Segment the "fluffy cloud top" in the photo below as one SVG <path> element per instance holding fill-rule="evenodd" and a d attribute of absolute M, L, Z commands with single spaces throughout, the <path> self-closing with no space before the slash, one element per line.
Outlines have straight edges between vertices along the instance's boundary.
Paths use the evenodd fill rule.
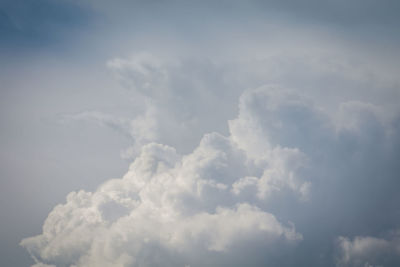
<path fill-rule="evenodd" d="M 361 226 L 363 230 L 376 233 L 388 226 L 395 228 L 395 222 L 391 217 L 398 208 L 390 205 L 398 198 L 393 190 L 386 190 L 397 179 L 391 171 L 395 168 L 394 156 L 399 154 L 398 145 L 399 129 L 395 119 L 387 120 L 380 115 L 379 108 L 370 104 L 355 102 L 343 103 L 336 114 L 328 114 L 313 104 L 309 98 L 276 86 L 264 86 L 259 88 L 246 90 L 240 98 L 239 113 L 236 119 L 229 121 L 229 136 L 216 133 L 206 134 L 191 153 L 181 155 L 172 147 L 156 143 L 145 144 L 124 177 L 106 182 L 93 193 L 82 191 L 69 193 L 65 204 L 56 206 L 45 221 L 42 235 L 25 239 L 20 243 L 27 249 L 38 264 L 52 264 L 58 266 L 212 266 L 231 265 L 274 266 L 316 264 L 333 264 L 334 258 L 329 253 L 336 237 Z M 364 257 L 364 249 L 373 251 L 376 246 L 386 250 L 390 243 L 377 239 L 356 238 L 353 242 L 341 237 L 338 242 L 343 254 L 337 264 L 358 266 L 357 257 Z M 372 201 L 370 197 L 378 193 L 385 189 L 388 197 Z M 364 221 L 375 212 L 380 217 L 368 224 Z M 377 207 L 390 209 L 376 211 Z"/>
<path fill-rule="evenodd" d="M 319 95 L 326 90 L 315 89 L 316 85 L 332 88 L 318 80 L 322 76 L 331 78 L 344 89 L 365 86 L 365 70 L 351 71 L 352 65 L 326 54 L 306 56 L 300 59 L 293 54 L 285 57 L 273 56 L 233 64 L 211 60 L 182 59 L 178 60 L 163 59 L 147 53 L 140 53 L 128 59 L 117 58 L 109 61 L 108 66 L 126 89 L 134 107 L 133 118 L 121 118 L 98 111 L 90 111 L 64 116 L 63 120 L 87 120 L 114 129 L 132 141 L 132 146 L 122 154 L 134 160 L 124 178 L 107 181 L 94 192 L 81 191 L 70 193 L 65 204 L 55 207 L 46 220 L 41 235 L 25 239 L 21 243 L 31 254 L 39 266 L 45 264 L 60 266 L 204 266 L 236 265 L 275 266 L 329 266 L 335 264 L 352 264 L 358 242 L 343 238 L 335 248 L 335 241 L 341 236 L 378 236 L 390 229 L 398 229 L 399 211 L 396 204 L 400 199 L 397 193 L 400 149 L 400 117 L 396 109 L 384 107 L 359 98 L 349 101 L 351 93 L 342 98 L 330 100 Z M 381 72 L 375 72 L 377 78 L 371 80 L 372 96 L 383 86 L 391 86 L 396 79 L 387 80 Z M 342 251 L 338 260 L 334 256 L 336 250 Z M 267 82 L 275 85 L 258 86 Z M 252 88 L 242 91 L 249 84 Z"/>
<path fill-rule="evenodd" d="M 55 264 L 59 266 L 150 266 L 176 266 L 188 264 L 195 266 L 207 262 L 212 265 L 231 264 L 243 257 L 251 255 L 255 251 L 246 251 L 247 246 L 258 248 L 266 253 L 276 250 L 276 246 L 289 247 L 302 239 L 301 234 L 297 233 L 290 222 L 281 222 L 272 214 L 259 207 L 256 200 L 246 203 L 241 194 L 246 185 L 240 179 L 262 173 L 255 186 L 260 192 L 260 199 L 264 199 L 267 193 L 284 189 L 297 190 L 296 184 L 292 184 L 294 178 L 287 163 L 291 160 L 296 161 L 297 151 L 270 151 L 277 156 L 283 155 L 276 163 L 271 161 L 267 167 L 267 159 L 251 159 L 228 138 L 215 133 L 206 135 L 193 153 L 183 156 L 178 155 L 173 148 L 153 143 L 144 146 L 140 155 L 132 164 L 127 174 L 121 179 L 111 180 L 100 186 L 96 192 L 92 193 L 82 191 L 68 195 L 66 204 L 57 206 L 51 213 L 45 222 L 42 235 L 22 241 L 22 245 L 26 247 L 38 263 Z"/>

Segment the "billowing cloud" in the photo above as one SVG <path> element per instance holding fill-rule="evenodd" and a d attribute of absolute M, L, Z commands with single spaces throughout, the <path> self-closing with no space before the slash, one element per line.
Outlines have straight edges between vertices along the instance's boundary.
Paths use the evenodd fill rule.
<path fill-rule="evenodd" d="M 399 153 L 399 137 L 398 117 L 384 113 L 381 108 L 372 104 L 354 101 L 340 104 L 337 112 L 330 113 L 322 109 L 309 97 L 292 90 L 273 85 L 246 90 L 240 98 L 238 116 L 229 122 L 229 134 L 225 136 L 214 132 L 203 136 L 200 143 L 192 152 L 182 155 L 170 146 L 154 143 L 145 144 L 124 177 L 106 182 L 93 193 L 82 191 L 69 193 L 65 204 L 55 207 L 46 220 L 41 235 L 25 239 L 20 243 L 27 249 L 38 264 L 53 264 L 57 266 L 189 266 L 253 265 L 262 266 L 269 264 L 273 266 L 292 265 L 297 262 L 299 266 L 343 264 L 352 264 L 360 242 L 386 247 L 386 241 L 357 238 L 353 241 L 340 237 L 344 233 L 361 231 L 375 233 L 384 231 L 388 226 L 395 227 L 398 196 L 394 186 L 398 183 L 396 173 L 396 157 Z M 343 257 L 338 262 L 333 255 L 334 241 L 338 238 Z M 102 121 L 113 121 L 103 116 Z"/>
<path fill-rule="evenodd" d="M 398 266 L 397 235 L 389 232 L 399 229 L 400 147 L 399 2 L 392 0 L 279 1 L 273 0 L 231 1 L 50 0 L 22 1 L 2 0 L 0 4 L 1 111 L 1 201 L 2 217 L 0 258 L 3 266 L 75 266 L 318 266 L 353 265 Z M 50 209 L 71 191 L 66 201 L 49 213 Z"/>
<path fill-rule="evenodd" d="M 179 156 L 173 148 L 153 143 L 144 146 L 140 155 L 132 164 L 129 171 L 123 178 L 109 181 L 101 186 L 93 193 L 81 191 L 68 194 L 66 204 L 57 206 L 50 214 L 45 223 L 42 235 L 26 239 L 22 243 L 38 263 L 54 264 L 58 266 L 142 266 L 173 266 L 189 264 L 194 266 L 206 263 L 216 266 L 222 264 L 233 263 L 241 258 L 250 263 L 254 260 L 246 258 L 255 252 L 243 250 L 248 246 L 257 248 L 274 257 L 273 251 L 280 247 L 289 247 L 302 239 L 302 235 L 296 231 L 292 223 L 279 221 L 275 216 L 259 207 L 256 202 L 247 202 L 238 194 L 231 192 L 234 183 L 246 175 L 255 175 L 261 171 L 270 172 L 272 183 L 264 185 L 278 191 L 286 187 L 286 177 L 282 176 L 289 172 L 285 164 L 286 158 L 282 158 L 283 163 L 264 167 L 250 159 L 227 138 L 217 134 L 211 134 L 204 137 L 199 146 L 192 154 Z"/>

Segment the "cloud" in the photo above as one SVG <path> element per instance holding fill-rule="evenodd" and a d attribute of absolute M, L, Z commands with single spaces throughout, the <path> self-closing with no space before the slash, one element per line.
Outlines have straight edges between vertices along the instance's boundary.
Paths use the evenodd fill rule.
<path fill-rule="evenodd" d="M 290 222 L 282 223 L 272 214 L 260 208 L 254 203 L 247 203 L 229 190 L 249 167 L 243 154 L 229 139 L 218 134 L 211 134 L 204 137 L 199 146 L 192 154 L 179 156 L 173 148 L 163 145 L 152 143 L 144 146 L 140 155 L 132 164 L 127 174 L 121 179 L 110 180 L 101 186 L 93 193 L 83 191 L 70 193 L 65 204 L 57 206 L 48 216 L 41 235 L 23 240 L 22 244 L 38 262 L 60 266 L 94 266 L 100 263 L 104 266 L 155 266 L 162 263 L 165 267 L 188 264 L 195 266 L 209 259 L 209 264 L 216 266 L 252 254 L 241 250 L 247 246 L 259 247 L 266 253 L 276 250 L 276 246 L 289 247 L 302 239 L 301 234 L 297 233 Z M 283 185 L 275 184 L 277 191 Z M 199 255 L 205 255 L 206 260 Z"/>
<path fill-rule="evenodd" d="M 115 58 L 107 63 L 108 67 L 116 74 L 119 81 L 127 88 L 131 90 L 136 90 L 146 95 L 151 96 L 154 98 L 162 98 L 166 92 L 165 84 L 167 83 L 169 77 L 167 68 L 160 59 L 149 53 L 142 52 L 127 60 L 128 59 Z M 163 90 L 159 90 L 161 86 Z"/>
<path fill-rule="evenodd" d="M 297 154 L 294 161 L 285 161 L 291 168 L 287 175 L 278 175 L 290 190 L 286 195 L 280 187 L 280 195 L 264 204 L 278 217 L 292 220 L 304 237 L 297 250 L 299 254 L 291 256 L 299 260 L 299 266 L 332 265 L 332 240 L 345 233 L 356 235 L 360 233 L 369 233 L 374 235 L 397 227 L 399 210 L 395 203 L 400 200 L 394 188 L 400 185 L 397 176 L 399 169 L 396 162 L 399 155 L 399 138 L 400 134 L 398 126 L 399 113 L 392 114 L 380 106 L 358 101 L 348 101 L 340 103 L 335 113 L 321 108 L 308 96 L 297 91 L 276 86 L 264 86 L 256 89 L 245 91 L 240 100 L 238 117 L 229 122 L 231 137 L 238 146 L 245 151 L 249 157 L 259 158 L 269 158 L 268 163 L 283 157 L 276 155 L 267 156 L 272 147 L 281 147 Z M 268 172 L 265 180 L 248 177 L 239 180 L 233 190 L 237 192 L 243 188 L 253 188 L 258 185 L 258 191 L 270 183 L 273 176 Z M 308 201 L 300 205 L 292 200 L 293 194 L 304 198 L 303 191 Z"/>
<path fill-rule="evenodd" d="M 14 246 L 22 237 L 41 233 L 39 225 L 53 205 L 68 192 L 81 189 L 92 191 L 88 210 L 99 210 L 101 223 L 106 223 L 102 233 L 90 233 L 95 227 L 90 226 L 70 236 L 50 229 L 58 223 L 50 220 L 45 232 L 51 232 L 46 242 L 31 241 L 23 243 L 40 264 L 66 265 L 71 263 L 103 265 L 95 260 L 126 265 L 162 265 L 161 260 L 172 266 L 193 266 L 207 259 L 212 266 L 220 264 L 247 266 L 249 258 L 257 266 L 333 266 L 335 262 L 335 241 L 339 237 L 369 236 L 391 240 L 381 234 L 390 229 L 398 229 L 399 213 L 399 121 L 399 4 L 395 1 L 301 1 L 154 1 L 56 0 L 16 1 L 6 0 L 0 3 L 1 55 L 3 59 L 1 109 L 2 135 L 3 211 L 2 266 L 27 266 L 28 255 Z M 127 217 L 143 203 L 157 202 L 157 195 L 164 196 L 175 212 L 196 228 L 197 234 L 183 243 L 189 248 L 183 252 L 147 232 L 143 235 L 127 234 L 132 226 L 118 229 L 119 235 L 110 234 L 112 225 Z M 105 194 L 93 189 L 108 177 L 120 177 L 127 162 L 119 160 L 114 150 L 122 150 L 121 157 L 136 163 L 139 196 L 127 192 L 123 200 L 115 200 L 107 194 L 121 195 L 124 190 L 133 191 L 130 184 L 104 188 Z M 249 219 L 258 214 L 270 225 L 274 225 L 273 217 L 283 230 L 280 238 L 256 224 L 254 233 L 243 225 L 243 238 L 236 236 L 240 230 L 234 224 L 245 211 Z M 219 244 L 200 230 L 219 221 L 231 221 L 234 234 L 215 231 L 225 241 Z M 76 204 L 69 213 L 61 209 L 59 219 L 67 228 L 82 217 L 82 224 L 90 225 L 90 220 L 78 212 L 84 204 Z M 163 162 L 166 176 L 186 181 L 190 177 L 185 191 L 167 179 L 158 178 L 161 174 L 147 174 L 146 167 L 154 162 Z M 147 224 L 156 233 L 165 231 L 153 225 L 158 221 L 144 218 L 130 224 Z M 70 125 L 54 125 L 45 118 L 68 113 L 63 119 Z M 90 126 L 82 127 L 87 122 L 114 130 L 122 136 Z M 101 194 L 108 195 L 99 205 L 91 203 Z M 285 230 L 296 232 L 300 238 L 290 239 Z M 107 73 L 110 69 L 123 89 Z M 137 251 L 126 249 L 132 244 L 137 244 Z M 107 242 L 101 245 L 100 237 L 110 237 Z M 198 224 L 189 218 L 200 218 L 204 223 Z M 150 152 L 161 144 L 166 149 Z"/>
<path fill-rule="evenodd" d="M 399 115 L 378 105 L 359 100 L 338 102 L 335 109 L 324 109 L 324 101 L 309 92 L 283 85 L 266 85 L 245 90 L 239 98 L 239 109 L 236 118 L 230 119 L 232 100 L 219 104 L 233 83 L 242 79 L 226 79 L 234 76 L 223 71 L 214 62 L 162 61 L 145 54 L 129 60 L 113 60 L 109 65 L 129 91 L 133 94 L 141 114 L 132 119 L 124 119 L 98 112 L 88 112 L 67 116 L 69 119 L 90 120 L 120 131 L 134 140 L 134 160 L 124 178 L 107 181 L 94 192 L 79 191 L 70 193 L 65 204 L 56 206 L 46 220 L 41 235 L 25 239 L 20 244 L 27 249 L 38 264 L 53 264 L 57 266 L 200 266 L 243 265 L 266 266 L 329 266 L 335 263 L 334 242 L 338 237 L 363 233 L 373 236 L 390 228 L 394 229 L 398 220 L 398 168 L 396 160 L 400 154 L 399 131 Z M 192 133 L 201 134 L 200 143 L 186 153 L 178 146 Z M 228 120 L 226 131 L 207 131 Z M 217 84 L 223 89 L 214 92 Z M 233 96 L 240 90 L 233 87 Z M 215 71 L 219 74 L 214 76 L 209 73 Z"/>
<path fill-rule="evenodd" d="M 188 153 L 192 151 L 205 133 L 216 131 L 227 134 L 228 130 L 226 121 L 235 115 L 236 102 L 241 92 L 242 88 L 229 78 L 222 65 L 211 60 L 201 59 L 170 59 L 156 56 L 146 52 L 137 53 L 126 59 L 115 58 L 106 63 L 109 69 L 124 88 L 130 101 L 129 111 L 124 112 L 129 115 L 123 117 L 118 114 L 93 110 L 69 114 L 61 114 L 59 120 L 65 122 L 78 120 L 92 122 L 112 129 L 129 138 L 132 144 L 122 152 L 123 157 L 132 160 L 138 155 L 142 146 L 150 142 L 156 142 L 172 146 L 182 153 Z M 218 101 L 223 98 L 224 102 Z"/>
<path fill-rule="evenodd" d="M 281 47 L 273 43 L 269 45 L 270 52 L 266 52 L 265 48 L 232 46 L 232 49 L 252 51 L 245 55 L 230 55 L 231 50 L 219 57 L 212 55 L 186 56 L 177 52 L 153 54 L 145 51 L 135 53 L 127 57 L 115 57 L 107 62 L 107 66 L 126 91 L 126 95 L 130 102 L 130 106 L 123 117 L 116 113 L 93 110 L 65 115 L 64 118 L 92 121 L 102 126 L 110 127 L 130 139 L 132 145 L 121 152 L 122 157 L 131 160 L 137 156 L 142 146 L 150 142 L 156 142 L 169 145 L 175 148 L 181 153 L 188 153 L 193 150 L 204 134 L 215 131 L 226 135 L 230 134 L 227 122 L 236 116 L 238 99 L 245 88 L 255 88 L 265 84 L 276 84 L 276 92 L 282 88 L 294 88 L 295 93 L 290 97 L 299 97 L 297 101 L 298 108 L 304 115 L 293 108 L 279 111 L 288 113 L 275 116 L 287 116 L 287 120 L 298 120 L 307 125 L 289 124 L 303 129 L 275 129 L 276 133 L 269 138 L 275 138 L 283 133 L 291 134 L 284 145 L 296 148 L 299 142 L 298 138 L 310 137 L 309 141 L 315 144 L 311 134 L 297 134 L 291 131 L 309 131 L 315 127 L 329 127 L 333 125 L 324 125 L 331 118 L 317 118 L 317 116 L 329 117 L 341 104 L 343 109 L 353 103 L 358 102 L 362 105 L 370 105 L 373 109 L 377 106 L 368 103 L 385 104 L 384 111 L 375 112 L 384 114 L 388 109 L 398 110 L 397 106 L 389 96 L 399 82 L 389 63 L 384 67 L 371 64 L 372 59 L 364 57 L 352 51 L 341 50 L 326 43 L 310 46 L 310 42 L 303 40 L 296 49 Z M 271 93 L 269 101 L 280 103 Z M 310 104 L 322 110 L 307 109 Z M 311 96 L 305 101 L 303 93 Z M 317 101 L 319 105 L 314 105 L 313 101 Z M 266 121 L 261 125 L 269 125 Z M 269 112 L 267 109 L 259 112 Z M 278 143 L 282 140 L 272 140 Z M 287 103 L 290 107 L 294 103 Z"/>
<path fill-rule="evenodd" d="M 338 253 L 337 266 L 361 266 L 365 267 L 384 266 L 396 266 L 400 264 L 400 241 L 398 232 L 392 232 L 387 239 L 368 236 L 355 236 L 352 240 L 346 237 L 339 237 L 337 241 Z"/>
<path fill-rule="evenodd" d="M 125 58 L 117 57 L 108 61 L 107 66 L 125 89 L 131 101 L 130 116 L 122 117 L 115 114 L 96 111 L 84 112 L 80 115 L 72 114 L 75 118 L 86 118 L 119 131 L 132 139 L 132 148 L 125 154 L 133 159 L 139 152 L 141 146 L 151 141 L 167 144 L 184 153 L 189 153 L 205 133 L 216 131 L 225 134 L 229 132 L 226 122 L 236 116 L 237 108 L 237 101 L 245 88 L 255 88 L 265 84 L 276 84 L 278 88 L 291 88 L 296 92 L 302 92 L 295 97 L 305 94 L 312 96 L 305 102 L 301 99 L 295 100 L 302 112 L 311 112 L 310 116 L 298 113 L 294 110 L 286 110 L 288 119 L 298 119 L 310 124 L 301 126 L 297 131 L 310 129 L 315 126 L 326 127 L 319 122 L 324 118 L 312 118 L 311 116 L 327 116 L 323 113 L 335 113 L 338 106 L 343 105 L 342 108 L 356 102 L 365 105 L 375 106 L 385 104 L 384 111 L 398 109 L 393 100 L 398 97 L 389 98 L 392 92 L 397 92 L 398 80 L 389 63 L 384 67 L 370 62 L 376 59 L 366 58 L 351 51 L 340 51 L 324 43 L 320 44 L 325 49 L 318 48 L 317 52 L 304 40 L 295 51 L 288 48 L 278 48 L 272 43 L 269 48 L 274 52 L 268 53 L 256 47 L 254 53 L 243 57 L 235 56 L 230 58 L 229 52 L 220 58 L 211 55 L 198 58 L 191 56 L 157 56 L 148 52 L 139 52 Z M 315 112 L 306 108 L 311 104 L 323 110 Z M 294 137 L 302 137 L 311 135 L 293 133 Z M 298 140 L 292 140 L 293 144 L 297 144 Z M 249 46 L 241 49 L 249 50 Z M 289 132 L 289 128 L 281 132 Z"/>

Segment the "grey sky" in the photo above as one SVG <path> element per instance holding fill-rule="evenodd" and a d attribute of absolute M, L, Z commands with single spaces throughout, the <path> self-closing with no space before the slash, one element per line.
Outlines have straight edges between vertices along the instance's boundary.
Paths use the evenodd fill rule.
<path fill-rule="evenodd" d="M 292 170 L 298 177 L 293 186 L 279 181 L 281 194 L 272 195 L 267 204 L 255 198 L 254 179 L 240 181 L 252 184 L 237 199 L 207 191 L 214 200 L 203 204 L 208 207 L 236 205 L 247 202 L 276 217 L 281 229 L 289 229 L 291 221 L 304 240 L 290 239 L 277 241 L 277 247 L 293 256 L 284 260 L 268 241 L 245 239 L 231 250 L 251 254 L 255 264 L 263 264 L 264 258 L 257 252 L 251 253 L 242 246 L 266 247 L 272 266 L 309 266 L 313 264 L 359 266 L 360 262 L 374 265 L 395 266 L 400 260 L 395 248 L 399 243 L 398 175 L 399 143 L 399 48 L 400 4 L 396 1 L 137 1 L 44 0 L 36 1 L 4 1 L 0 2 L 0 145 L 1 224 L 0 259 L 3 266 L 26 266 L 35 263 L 18 243 L 24 238 L 41 234 L 43 222 L 56 204 L 64 203 L 67 193 L 81 189 L 93 192 L 106 180 L 124 176 L 131 162 L 140 154 L 141 147 L 151 141 L 174 147 L 178 154 L 197 156 L 193 151 L 206 133 L 216 132 L 237 141 L 228 154 L 242 149 L 251 156 L 254 152 L 248 138 L 267 150 L 275 146 L 297 149 L 307 157 L 310 165 L 303 170 Z M 210 169 L 185 165 L 174 173 L 198 168 L 214 179 L 216 175 L 239 181 L 231 172 L 257 177 L 261 189 L 263 167 L 242 166 L 247 171 L 234 169 L 236 160 L 229 158 L 225 164 L 233 169 L 222 174 L 214 170 L 219 163 L 210 158 Z M 200 250 L 199 255 L 176 255 L 171 265 L 189 259 L 195 263 L 207 249 L 186 241 Z M 311 182 L 309 201 L 299 200 L 301 184 Z M 232 262 L 235 254 L 227 261 L 217 253 L 210 256 L 210 264 Z M 372 256 L 355 248 L 358 243 L 381 253 Z M 211 146 L 211 151 L 227 149 L 218 138 Z M 161 259 L 173 257 L 153 244 Z M 265 87 L 271 86 L 290 93 L 270 93 Z M 189 200 L 186 209 L 195 209 L 202 206 Z M 287 159 L 283 152 L 275 152 L 277 157 Z M 249 136 L 243 129 L 256 129 Z M 146 265 L 147 258 L 140 254 L 142 264 Z M 204 226 L 210 221 L 204 216 Z M 58 260 L 49 258 L 47 264 Z M 207 147 L 204 158 L 209 158 Z"/>

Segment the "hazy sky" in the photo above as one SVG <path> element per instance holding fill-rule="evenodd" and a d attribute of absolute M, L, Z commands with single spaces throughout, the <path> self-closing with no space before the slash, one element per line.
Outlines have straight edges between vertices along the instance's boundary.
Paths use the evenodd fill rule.
<path fill-rule="evenodd" d="M 400 261 L 400 97 L 400 16 L 400 2 L 387 0 L 221 1 L 0 0 L 0 201 L 0 266 L 283 266 L 400 266 Z"/>

